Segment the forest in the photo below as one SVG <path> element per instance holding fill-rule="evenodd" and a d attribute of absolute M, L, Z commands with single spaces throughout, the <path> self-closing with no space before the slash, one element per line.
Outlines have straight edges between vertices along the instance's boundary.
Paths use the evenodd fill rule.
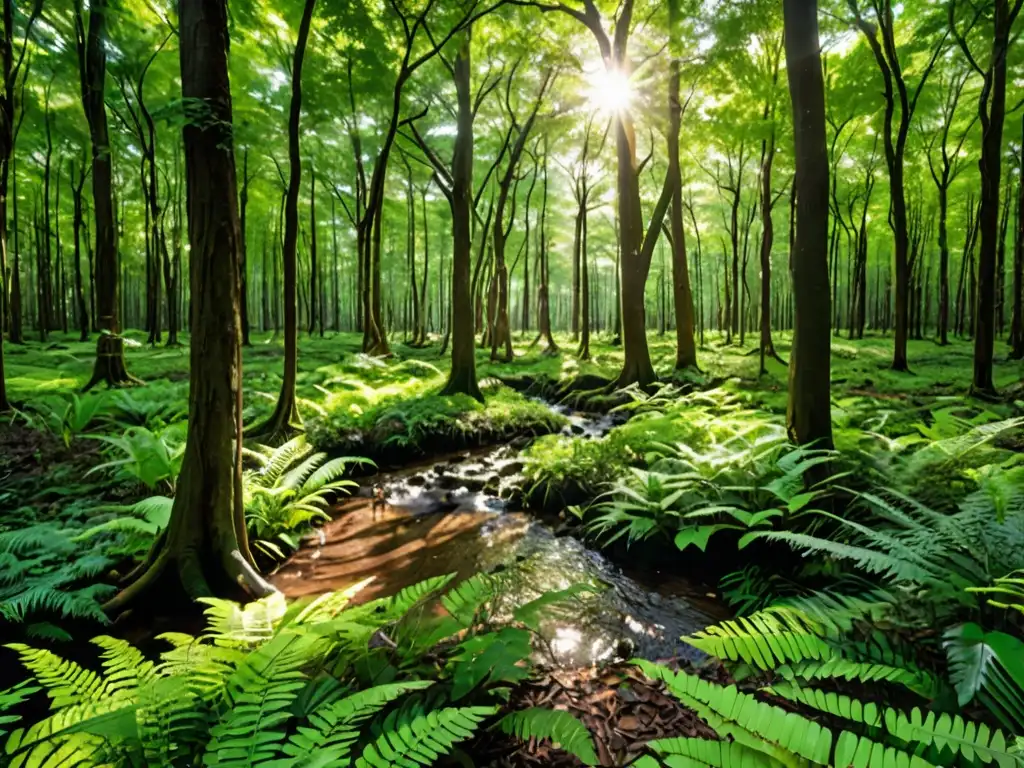
<path fill-rule="evenodd" d="M 12 768 L 418 766 L 710 768 L 1014 768 L 1024 758 L 1024 0 L 0 0 L 0 765 Z"/>

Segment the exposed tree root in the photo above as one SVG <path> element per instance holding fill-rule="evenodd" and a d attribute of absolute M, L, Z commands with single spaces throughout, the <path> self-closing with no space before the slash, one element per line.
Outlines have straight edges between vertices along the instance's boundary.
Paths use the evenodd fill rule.
<path fill-rule="evenodd" d="M 292 392 L 280 397 L 273 413 L 264 421 L 245 431 L 244 438 L 256 440 L 269 445 L 275 445 L 285 442 L 304 431 L 304 426 L 296 404 L 295 394 Z"/>
<path fill-rule="evenodd" d="M 142 386 L 144 382 L 128 373 L 125 363 L 124 354 L 124 341 L 122 337 L 114 334 L 104 333 L 99 336 L 97 342 L 97 353 L 92 376 L 82 391 L 87 392 L 103 381 L 110 387 L 119 387 Z"/>
<path fill-rule="evenodd" d="M 188 549 L 178 554 L 173 553 L 164 540 L 158 540 L 145 570 L 132 582 L 102 607 L 109 616 L 116 616 L 134 606 L 142 599 L 152 598 L 154 593 L 165 595 L 182 594 L 192 601 L 205 597 L 228 595 L 240 599 L 255 599 L 271 594 L 276 591 L 236 549 L 221 554 L 217 567 L 204 567 L 203 559 L 194 550 Z"/>

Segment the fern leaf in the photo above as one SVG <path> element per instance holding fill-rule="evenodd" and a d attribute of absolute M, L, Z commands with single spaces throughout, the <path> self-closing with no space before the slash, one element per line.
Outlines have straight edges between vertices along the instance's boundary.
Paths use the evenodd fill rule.
<path fill-rule="evenodd" d="M 355 768 L 415 768 L 419 766 L 431 766 L 441 756 L 449 753 L 455 744 L 472 736 L 482 721 L 496 712 L 497 707 L 478 707 L 447 708 L 424 713 L 418 709 L 399 710 L 391 713 L 384 721 L 382 735 L 366 747 L 355 764 Z"/>
<path fill-rule="evenodd" d="M 495 725 L 504 732 L 525 741 L 531 739 L 548 739 L 562 749 L 576 756 L 586 766 L 598 765 L 599 761 L 589 730 L 578 720 L 568 712 L 535 707 L 508 714 Z"/>
<path fill-rule="evenodd" d="M 784 764 L 769 756 L 751 749 L 735 741 L 718 741 L 690 738 L 666 738 L 649 742 L 647 746 L 661 757 L 673 768 L 701 768 L 708 765 L 714 768 L 774 768 Z M 651 766 L 658 764 L 652 760 Z M 638 762 L 636 766 L 643 765 Z"/>
<path fill-rule="evenodd" d="M 408 681 L 377 686 L 316 708 L 309 716 L 310 727 L 301 726 L 281 750 L 289 756 L 299 759 L 323 752 L 329 753 L 331 762 L 340 764 L 348 755 L 352 745 L 358 739 L 360 725 L 393 701 L 408 691 L 424 689 L 432 685 L 434 681 Z"/>
<path fill-rule="evenodd" d="M 773 669 L 783 663 L 810 660 L 824 661 L 836 655 L 834 649 L 822 639 L 823 629 L 796 609 L 777 607 L 771 612 L 761 612 L 721 623 L 682 639 L 687 643 L 709 654 L 725 660 L 747 662 L 763 670 Z"/>

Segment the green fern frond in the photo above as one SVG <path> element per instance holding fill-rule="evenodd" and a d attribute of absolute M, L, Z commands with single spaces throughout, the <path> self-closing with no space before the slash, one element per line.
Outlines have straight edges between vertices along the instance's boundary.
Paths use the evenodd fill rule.
<path fill-rule="evenodd" d="M 1011 766 L 1017 764 L 1009 751 L 1005 735 L 999 730 L 992 731 L 987 725 L 964 720 L 959 715 L 924 713 L 916 707 L 911 710 L 909 716 L 895 709 L 880 708 L 872 702 L 863 702 L 851 697 L 818 689 L 805 689 L 790 685 L 772 685 L 768 690 L 775 694 L 826 713 L 874 728 L 883 727 L 889 735 L 905 743 L 915 743 L 951 752 L 953 756 L 962 755 L 966 761 L 973 761 L 976 755 L 984 764 L 995 762 L 1001 766 Z"/>
<path fill-rule="evenodd" d="M 774 671 L 786 679 L 818 680 L 831 678 L 868 683 L 881 681 L 899 684 L 927 698 L 932 698 L 938 685 L 933 676 L 921 670 L 910 670 L 878 663 L 853 661 L 837 656 L 822 662 L 803 662 L 791 665 L 780 666 Z"/>
<path fill-rule="evenodd" d="M 22 663 L 34 676 L 37 682 L 43 686 L 51 700 L 51 709 L 56 710 L 102 698 L 104 685 L 102 677 L 94 671 L 83 668 L 74 661 L 66 660 L 46 649 L 37 649 L 18 643 L 13 643 L 6 646 L 18 654 Z"/>
<path fill-rule="evenodd" d="M 493 597 L 495 589 L 494 579 L 486 573 L 478 573 L 458 584 L 442 596 L 441 601 L 447 612 L 463 626 L 469 626 L 485 603 Z"/>
<path fill-rule="evenodd" d="M 763 670 L 773 669 L 783 663 L 810 660 L 825 661 L 836 655 L 835 651 L 822 637 L 825 633 L 824 628 L 810 619 L 804 614 L 792 608 L 776 607 L 768 611 L 764 611 L 709 627 L 682 640 L 710 655 L 730 661 L 743 661 Z"/>
<path fill-rule="evenodd" d="M 299 693 L 307 685 L 308 679 L 301 668 L 314 664 L 326 648 L 326 643 L 315 635 L 286 632 L 278 635 L 250 654 L 228 679 L 225 693 L 228 709 L 210 732 L 211 738 L 204 753 L 204 765 L 219 767 L 257 765 L 274 759 L 286 735 L 284 726 L 292 716 L 291 707 Z"/>
<path fill-rule="evenodd" d="M 719 741 L 691 738 L 666 738 L 648 742 L 647 747 L 657 753 L 659 760 L 647 755 L 632 765 L 636 768 L 656 768 L 666 764 L 672 768 L 725 768 L 777 768 L 785 764 L 735 741 Z"/>
<path fill-rule="evenodd" d="M 441 756 L 449 753 L 455 744 L 471 737 L 483 721 L 497 711 L 496 707 L 478 707 L 446 708 L 425 713 L 418 707 L 393 711 L 385 720 L 382 726 L 382 735 L 366 747 L 355 764 L 355 768 L 414 768 L 418 766 L 431 766 Z"/>
<path fill-rule="evenodd" d="M 360 726 L 369 718 L 406 692 L 424 689 L 433 685 L 433 681 L 407 681 L 376 686 L 319 707 L 309 714 L 308 720 L 311 727 L 301 726 L 282 749 L 284 753 L 294 758 L 299 759 L 315 754 L 320 758 L 329 757 L 331 762 L 339 764 L 347 757 L 360 732 Z"/>
<path fill-rule="evenodd" d="M 588 729 L 568 712 L 535 707 L 508 714 L 495 725 L 505 733 L 526 741 L 533 739 L 548 739 L 562 749 L 576 756 L 584 765 L 591 766 L 599 764 L 599 760 L 594 748 L 592 738 Z"/>

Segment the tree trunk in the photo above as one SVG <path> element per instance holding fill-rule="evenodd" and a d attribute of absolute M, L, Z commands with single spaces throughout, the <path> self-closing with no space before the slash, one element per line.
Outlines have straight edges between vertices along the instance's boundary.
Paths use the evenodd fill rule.
<path fill-rule="evenodd" d="M 813 443 L 822 448 L 832 448 L 830 408 L 830 302 L 827 257 L 829 183 L 825 128 L 824 92 L 817 19 L 817 0 L 784 0 L 785 44 L 787 67 L 793 110 L 797 196 L 796 231 L 793 258 L 793 287 L 796 316 L 789 370 L 788 432 L 793 441 L 801 445 Z"/>
<path fill-rule="evenodd" d="M 424 241 L 424 252 L 423 273 L 418 302 L 418 306 L 420 311 L 417 330 L 420 343 L 425 345 L 427 341 L 427 319 L 430 314 L 430 308 L 427 300 L 428 296 L 429 266 L 429 231 L 427 213 L 426 187 L 421 192 L 423 237 Z M 415 281 L 413 281 L 412 291 L 416 290 Z"/>
<path fill-rule="evenodd" d="M 694 334 L 694 313 L 683 222 L 682 182 L 679 155 L 679 137 L 683 107 L 680 101 L 680 64 L 678 58 L 673 57 L 670 67 L 669 90 L 668 171 L 673 189 L 671 204 L 668 214 L 671 237 L 673 295 L 676 338 L 676 370 L 697 369 L 696 349 Z M 674 10 L 676 3 L 672 3 L 669 8 Z"/>
<path fill-rule="evenodd" d="M 83 207 L 82 200 L 86 173 L 84 160 L 80 167 L 81 169 L 76 183 L 75 163 L 72 161 L 70 180 L 72 185 L 74 210 L 73 217 L 74 263 L 75 273 L 75 283 L 74 287 L 76 304 L 78 308 L 77 315 L 80 332 L 80 341 L 87 341 L 89 336 L 89 314 L 84 295 L 83 289 L 81 265 L 81 232 L 83 220 Z"/>
<path fill-rule="evenodd" d="M 453 224 L 451 367 L 448 380 L 441 392 L 443 395 L 466 394 L 481 402 L 484 398 L 477 380 L 475 357 L 475 339 L 470 278 L 473 165 L 473 114 L 471 94 L 471 27 L 465 31 L 454 65 L 453 71 L 458 100 L 457 127 L 452 167 L 451 203 Z"/>
<path fill-rule="evenodd" d="M 993 367 L 995 328 L 996 267 L 999 231 L 999 204 L 1002 142 L 1007 78 L 1007 57 L 1011 28 L 1022 4 L 1018 1 L 1011 12 L 1009 0 L 994 0 L 993 37 L 989 67 L 984 74 L 984 83 L 979 100 L 979 115 L 982 127 L 982 144 L 979 165 L 981 180 L 981 196 L 978 224 L 980 231 L 980 245 L 978 259 L 978 282 L 972 391 L 979 394 L 994 395 Z"/>
<path fill-rule="evenodd" d="M 247 213 L 249 193 L 248 154 L 249 150 L 247 146 L 243 152 L 243 164 L 242 185 L 240 197 L 240 316 L 242 345 L 246 347 L 251 346 L 250 335 L 250 327 L 248 307 L 248 262 Z"/>
<path fill-rule="evenodd" d="M 97 343 L 97 354 L 93 373 L 85 391 L 102 382 L 115 386 L 141 383 L 126 370 L 118 313 L 118 266 L 112 181 L 112 166 L 105 103 L 107 17 L 109 13 L 108 0 L 93 0 L 89 7 L 87 32 L 81 4 L 76 1 L 75 21 L 78 32 L 77 46 L 83 106 L 92 144 L 92 178 L 95 249 L 95 276 L 96 310 L 94 314 L 100 333 Z"/>
<path fill-rule="evenodd" d="M 292 63 L 292 87 L 289 120 L 289 179 L 284 207 L 284 239 L 282 252 L 284 295 L 284 350 L 285 354 L 282 386 L 275 410 L 266 421 L 252 429 L 250 436 L 276 440 L 303 428 L 296 401 L 298 323 L 296 294 L 297 288 L 298 200 L 301 183 L 300 126 L 302 95 L 302 68 L 316 0 L 305 0 Z"/>
<path fill-rule="evenodd" d="M 118 613 L 169 575 L 192 598 L 242 591 L 257 598 L 274 590 L 256 572 L 248 546 L 242 494 L 241 439 L 242 387 L 242 362 L 240 340 L 240 238 L 231 132 L 232 119 L 227 60 L 227 9 L 225 0 L 180 0 L 182 94 L 185 99 L 202 100 L 217 119 L 183 129 L 187 168 L 192 324 L 189 425 L 183 462 L 168 528 L 158 539 L 145 564 L 134 574 L 136 581 L 107 604 L 107 612 Z"/>
<path fill-rule="evenodd" d="M 318 315 L 318 276 L 316 229 L 316 211 L 315 200 L 316 178 L 315 165 L 311 162 L 310 216 L 310 236 L 309 247 L 310 267 L 308 313 L 308 332 L 311 337 L 316 330 Z"/>
<path fill-rule="evenodd" d="M 1014 252 L 1012 286 L 1012 310 L 1010 334 L 1011 359 L 1019 360 L 1024 359 L 1024 143 L 1021 148 L 1017 192 L 1017 210 L 1014 243 Z M 1021 141 L 1024 142 L 1024 117 L 1022 117 Z"/>

